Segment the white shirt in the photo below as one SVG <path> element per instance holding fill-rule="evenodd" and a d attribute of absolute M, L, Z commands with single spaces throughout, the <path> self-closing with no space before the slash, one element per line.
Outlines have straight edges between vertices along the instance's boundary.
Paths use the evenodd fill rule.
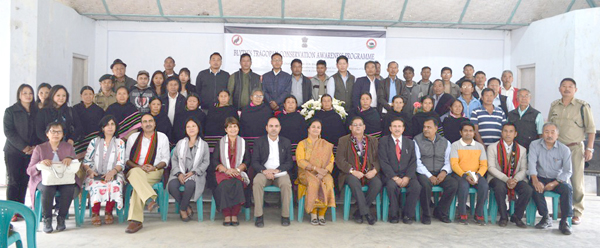
<path fill-rule="evenodd" d="M 329 94 L 333 99 L 335 95 L 335 81 L 333 78 L 329 78 L 327 83 L 326 86 L 327 94 Z M 346 82 L 348 78 L 348 74 L 347 72 L 345 77 L 340 74 L 340 76 L 344 84 L 344 86 L 346 86 Z"/>
<path fill-rule="evenodd" d="M 179 94 L 178 92 L 177 95 L 173 98 L 168 94 L 167 93 L 168 97 L 169 104 L 168 113 L 168 117 L 172 125 L 173 125 L 175 115 L 176 103 L 177 98 Z"/>
<path fill-rule="evenodd" d="M 370 87 L 369 91 L 371 95 L 372 100 L 371 105 L 371 107 L 377 107 L 377 96 L 376 92 L 375 77 L 372 81 L 367 75 L 367 77 L 370 81 Z"/>
<path fill-rule="evenodd" d="M 512 152 L 512 148 L 514 144 L 514 142 L 510 145 L 508 145 L 504 140 L 502 141 L 504 145 L 506 150 L 506 154 L 510 154 Z"/>
<path fill-rule="evenodd" d="M 509 112 L 510 111 L 515 108 L 514 107 L 513 101 L 515 89 L 512 85 L 507 91 L 504 87 L 501 87 L 501 91 L 500 89 L 502 95 L 507 96 L 507 108 L 508 106 L 508 105 L 512 105 L 512 109 L 509 108 Z"/>
<path fill-rule="evenodd" d="M 157 166 L 160 162 L 164 162 L 168 165 L 170 158 L 170 150 L 168 137 L 163 133 L 157 131 L 157 148 L 156 155 L 153 166 Z M 143 131 L 141 132 L 133 133 L 127 140 L 126 146 L 125 161 L 130 160 L 130 154 L 134 144 L 139 135 L 143 135 Z M 141 164 L 145 160 L 150 143 L 150 139 L 143 137 L 142 139 L 142 143 L 139 161 Z M 132 162 L 138 162 L 137 160 Z"/>
<path fill-rule="evenodd" d="M 279 148 L 278 144 L 279 140 L 279 136 L 274 142 L 271 138 L 267 137 L 268 142 L 269 146 L 269 155 L 267 160 L 264 166 L 268 169 L 276 169 L 280 166 L 279 151 L 278 147 Z"/>
<path fill-rule="evenodd" d="M 392 137 L 395 144 L 396 146 L 397 144 L 400 148 L 401 150 L 402 148 L 402 138 L 400 137 L 397 138 L 392 135 L 390 136 Z"/>

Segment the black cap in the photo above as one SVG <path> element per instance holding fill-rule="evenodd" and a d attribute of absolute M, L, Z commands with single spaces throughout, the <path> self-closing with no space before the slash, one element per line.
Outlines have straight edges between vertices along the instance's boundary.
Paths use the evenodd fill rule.
<path fill-rule="evenodd" d="M 110 74 L 104 74 L 104 75 L 100 77 L 99 82 L 101 82 L 107 79 L 112 79 L 112 75 Z"/>
<path fill-rule="evenodd" d="M 115 59 L 111 65 L 110 68 L 111 70 L 114 66 L 114 65 L 118 64 L 122 64 L 125 68 L 126 67 L 128 66 L 120 59 Z"/>

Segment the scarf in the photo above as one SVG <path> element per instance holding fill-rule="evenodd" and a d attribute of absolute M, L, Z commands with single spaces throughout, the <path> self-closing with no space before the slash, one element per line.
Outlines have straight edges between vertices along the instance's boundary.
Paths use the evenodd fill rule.
<path fill-rule="evenodd" d="M 221 139 L 219 143 L 220 153 L 220 160 L 223 165 L 227 168 L 232 168 L 229 159 L 230 156 L 229 151 L 229 139 L 227 135 L 224 135 Z M 245 143 L 244 139 L 237 135 L 235 142 L 235 152 L 236 150 L 235 159 L 235 163 L 234 168 L 238 168 L 241 164 L 243 160 L 245 153 Z M 250 181 L 248 176 L 246 172 L 240 172 L 241 178 L 242 176 L 243 182 L 247 185 L 249 185 Z"/>
<path fill-rule="evenodd" d="M 116 141 L 114 136 L 109 142 L 109 144 L 106 153 L 104 151 L 104 147 L 105 139 L 103 138 L 99 138 L 97 139 L 97 143 L 95 144 L 96 148 L 95 151 L 97 151 L 98 159 L 98 163 L 96 167 L 96 171 L 97 171 L 99 175 L 103 175 L 107 173 L 108 171 L 113 169 L 114 163 L 109 163 L 111 154 L 116 144 L 115 145 Z"/>
<path fill-rule="evenodd" d="M 352 147 L 353 152 L 355 156 L 355 167 L 354 169 L 363 173 L 366 173 L 368 158 L 368 138 L 365 136 L 363 136 L 362 145 L 364 154 L 361 153 L 359 148 L 358 143 L 355 137 L 351 135 Z M 366 182 L 366 177 L 364 177 L 360 180 L 363 186 Z"/>
<path fill-rule="evenodd" d="M 133 149 L 131 151 L 130 156 L 130 160 L 134 162 L 139 165 L 149 164 L 153 165 L 156 157 L 157 145 L 157 133 L 155 130 L 151 138 L 150 144 L 146 153 L 145 160 L 141 164 L 139 160 L 142 150 L 143 131 L 140 132 L 133 145 Z"/>
<path fill-rule="evenodd" d="M 512 150 L 510 154 L 507 154 L 505 144 L 504 146 L 504 141 L 501 140 L 497 145 L 497 160 L 504 174 L 510 178 L 514 178 L 514 174 L 515 174 L 520 156 L 520 149 L 518 144 L 513 141 Z M 509 200 L 513 200 L 515 197 L 515 189 L 508 189 L 508 193 Z"/>
<path fill-rule="evenodd" d="M 197 147 L 196 152 L 193 157 L 193 163 L 188 171 L 186 164 L 187 157 L 189 150 L 190 152 L 189 145 L 189 137 L 186 137 L 181 141 L 178 155 L 178 159 L 180 172 L 185 174 L 186 173 L 192 170 L 195 166 L 199 164 L 203 151 L 203 147 L 200 143 L 200 137 L 198 137 L 196 141 L 196 145 Z M 191 177 L 187 179 L 189 180 L 193 177 Z"/>

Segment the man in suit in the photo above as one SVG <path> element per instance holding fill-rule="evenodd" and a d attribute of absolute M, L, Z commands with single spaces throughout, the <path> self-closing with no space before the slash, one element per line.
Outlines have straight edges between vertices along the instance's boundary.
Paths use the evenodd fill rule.
<path fill-rule="evenodd" d="M 414 143 L 409 139 L 402 136 L 405 128 L 404 121 L 400 118 L 392 120 L 389 127 L 391 134 L 381 138 L 378 147 L 379 160 L 390 202 L 389 214 L 391 223 L 399 223 L 399 197 L 402 188 L 406 188 L 407 192 L 405 205 L 402 212 L 404 224 L 413 224 L 415 217 L 415 209 L 421 190 L 421 186 L 416 178 L 416 159 Z"/>
<path fill-rule="evenodd" d="M 487 84 L 488 86 L 487 87 L 493 90 L 495 95 L 494 96 L 493 104 L 495 107 L 499 107 L 504 111 L 505 115 L 506 115 L 515 108 L 512 104 L 507 105 L 507 97 L 503 95 L 499 94 L 500 90 L 500 80 L 497 78 L 493 77 L 488 80 Z M 483 98 L 483 95 L 481 95 L 481 98 Z"/>
<path fill-rule="evenodd" d="M 433 92 L 432 96 L 434 99 L 434 110 L 440 117 L 448 112 L 449 112 L 451 104 L 454 102 L 455 98 L 451 95 L 444 92 L 444 86 L 442 80 L 438 79 L 433 82 Z"/>
<path fill-rule="evenodd" d="M 390 61 L 388 64 L 387 72 L 388 70 L 389 76 L 382 81 L 377 84 L 377 106 L 379 113 L 384 113 L 391 112 L 393 108 L 392 105 L 392 100 L 396 95 L 400 95 L 407 99 L 407 93 L 408 93 L 403 85 L 402 80 L 397 77 L 398 71 L 399 73 L 398 63 L 394 61 Z"/>
<path fill-rule="evenodd" d="M 352 91 L 352 104 L 355 108 L 360 106 L 360 96 L 364 93 L 370 93 L 372 97 L 371 107 L 377 107 L 377 93 L 376 89 L 379 82 L 375 74 L 376 72 L 376 65 L 374 61 L 367 61 L 364 66 L 365 71 L 368 76 L 357 78 Z"/>
<path fill-rule="evenodd" d="M 370 225 L 375 225 L 376 219 L 370 213 L 370 209 L 374 200 L 381 190 L 382 182 L 378 175 L 380 170 L 377 151 L 378 147 L 378 139 L 364 134 L 365 126 L 363 119 L 359 115 L 350 120 L 349 124 L 351 133 L 340 138 L 338 143 L 338 147 L 335 158 L 335 162 L 340 172 L 338 179 L 338 184 L 341 189 L 347 184 L 352 192 L 352 196 L 356 199 L 358 209 L 354 214 L 354 221 L 362 225 L 364 217 Z M 368 190 L 365 196 L 362 190 L 362 186 L 368 186 Z"/>
<path fill-rule="evenodd" d="M 336 60 L 336 65 L 339 71 L 331 77 L 327 84 L 327 94 L 338 100 L 346 102 L 344 106 L 346 112 L 350 112 L 352 108 L 352 93 L 355 80 L 355 77 L 347 71 L 348 65 L 348 59 L 345 55 L 340 55 Z"/>
<path fill-rule="evenodd" d="M 264 226 L 263 213 L 264 191 L 264 187 L 274 185 L 280 188 L 282 207 L 281 222 L 282 226 L 289 226 L 290 222 L 289 218 L 290 214 L 289 209 L 290 199 L 292 196 L 291 182 L 289 172 L 292 168 L 291 147 L 291 143 L 287 138 L 278 136 L 281 129 L 279 120 L 275 117 L 270 117 L 267 123 L 266 128 L 268 134 L 257 139 L 254 143 L 254 149 L 252 155 L 252 166 L 256 174 L 254 178 L 252 187 L 255 204 L 254 216 L 256 217 L 255 226 L 260 228 Z"/>

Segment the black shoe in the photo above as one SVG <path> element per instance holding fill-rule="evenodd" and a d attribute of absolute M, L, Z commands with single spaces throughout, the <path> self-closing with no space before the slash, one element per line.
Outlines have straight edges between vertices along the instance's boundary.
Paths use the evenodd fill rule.
<path fill-rule="evenodd" d="M 440 221 L 444 223 L 452 223 L 452 219 L 451 221 L 450 218 L 446 216 L 442 216 L 444 217 L 439 218 Z"/>
<path fill-rule="evenodd" d="M 413 219 L 406 216 L 404 217 L 403 218 L 403 223 L 406 224 L 411 224 L 415 221 Z"/>
<path fill-rule="evenodd" d="M 522 221 L 519 217 L 518 219 L 515 215 L 512 215 L 510 219 L 511 222 L 515 223 L 517 227 L 523 228 L 527 228 L 527 225 L 523 222 Z"/>
<path fill-rule="evenodd" d="M 498 225 L 501 227 L 506 227 L 508 222 L 508 219 L 501 219 L 498 221 Z"/>
<path fill-rule="evenodd" d="M 394 216 L 390 218 L 390 223 L 395 224 L 399 223 L 399 217 L 395 216 Z"/>
<path fill-rule="evenodd" d="M 284 226 L 288 226 L 290 225 L 290 221 L 289 217 L 282 217 L 281 220 L 281 225 Z"/>
<path fill-rule="evenodd" d="M 376 222 L 376 218 L 375 218 L 370 214 L 366 214 L 365 217 L 369 225 L 374 225 Z"/>
<path fill-rule="evenodd" d="M 60 232 L 60 231 L 64 231 L 66 229 L 65 222 L 65 217 L 58 216 L 57 219 L 57 225 L 56 230 Z"/>
<path fill-rule="evenodd" d="M 562 220 L 562 218 L 559 225 L 559 230 L 560 230 L 562 234 L 567 235 L 571 235 L 572 233 L 571 227 L 566 220 Z"/>
<path fill-rule="evenodd" d="M 43 230 L 45 233 L 49 233 L 53 232 L 52 222 L 52 218 L 44 218 L 43 221 L 44 226 Z"/>
<path fill-rule="evenodd" d="M 264 227 L 264 225 L 263 216 L 258 216 L 260 217 L 256 217 L 255 224 L 255 226 L 260 228 Z"/>
<path fill-rule="evenodd" d="M 354 221 L 359 224 L 362 224 L 363 222 L 363 217 L 359 215 L 357 216 L 358 215 L 354 215 Z"/>
<path fill-rule="evenodd" d="M 431 223 L 431 218 L 427 216 L 423 216 L 421 222 L 423 223 L 421 224 L 430 225 Z"/>
<path fill-rule="evenodd" d="M 239 226 L 239 221 L 235 221 L 235 223 L 233 220 L 231 223 L 230 221 L 230 226 Z"/>
<path fill-rule="evenodd" d="M 540 221 L 539 223 L 535 225 L 535 228 L 540 229 L 546 229 L 550 227 L 552 227 L 552 219 L 549 218 L 549 216 L 544 216 Z"/>

